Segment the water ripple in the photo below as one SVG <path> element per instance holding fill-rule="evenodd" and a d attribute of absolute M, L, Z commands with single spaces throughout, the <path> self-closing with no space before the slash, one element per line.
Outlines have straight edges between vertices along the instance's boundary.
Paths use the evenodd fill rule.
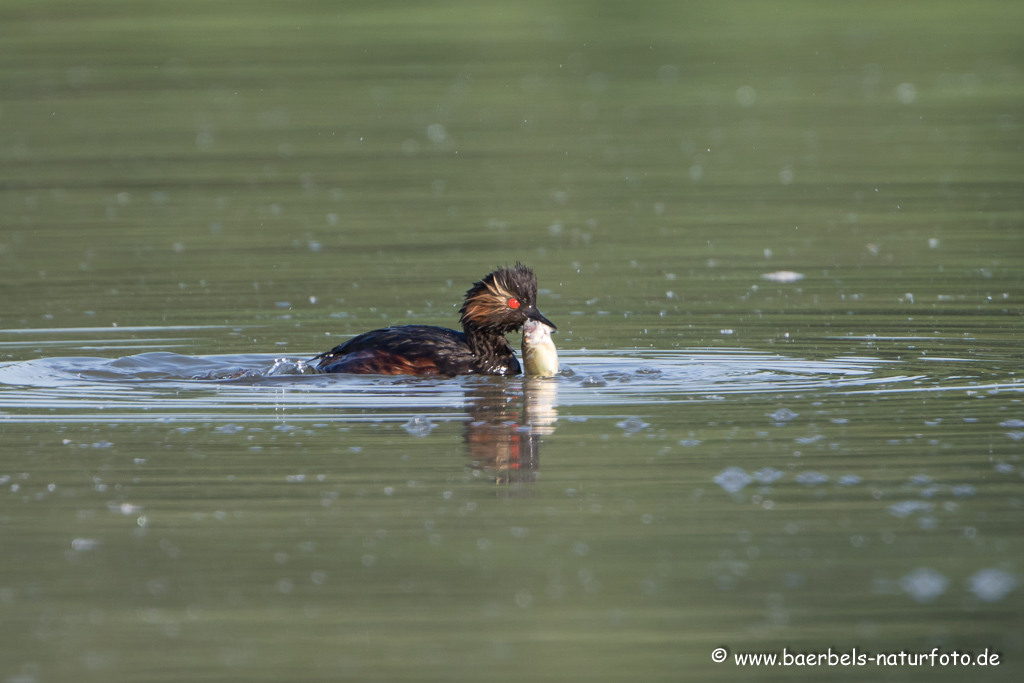
<path fill-rule="evenodd" d="M 474 387 L 490 383 L 523 384 L 522 378 L 507 379 L 473 376 L 448 379 L 314 374 L 301 360 L 284 360 L 269 354 L 189 356 L 166 352 L 151 352 L 111 359 L 88 357 L 54 357 L 0 364 L 0 422 L 57 422 L 232 421 L 266 419 L 269 412 L 285 410 L 293 420 L 409 420 L 418 415 L 426 419 L 465 419 L 465 405 L 473 400 Z M 562 351 L 565 372 L 554 380 L 558 406 L 623 406 L 720 400 L 727 395 L 746 394 L 879 392 L 914 389 L 923 377 L 899 374 L 899 363 L 867 357 L 847 357 L 817 361 L 738 349 L 704 350 L 652 350 Z M 599 378 L 600 382 L 589 382 L 580 378 Z"/>

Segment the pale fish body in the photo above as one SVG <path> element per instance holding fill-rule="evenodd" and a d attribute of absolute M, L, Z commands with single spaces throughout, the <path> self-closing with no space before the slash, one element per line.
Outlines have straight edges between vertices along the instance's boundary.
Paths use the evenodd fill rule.
<path fill-rule="evenodd" d="M 530 319 L 525 322 L 523 326 L 522 348 L 524 371 L 527 376 L 553 376 L 558 373 L 559 367 L 557 350 L 551 338 L 551 332 L 552 328 L 538 321 Z"/>

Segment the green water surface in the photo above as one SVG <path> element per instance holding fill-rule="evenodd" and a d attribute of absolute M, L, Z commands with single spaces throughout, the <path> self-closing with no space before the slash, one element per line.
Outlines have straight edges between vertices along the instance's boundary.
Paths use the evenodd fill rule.
<path fill-rule="evenodd" d="M 497 265 L 523 260 L 539 274 L 541 311 L 559 326 L 555 340 L 574 375 L 555 380 L 553 424 L 526 435 L 533 390 L 516 380 L 439 386 L 453 398 L 428 402 L 433 431 L 417 437 L 405 384 L 385 384 L 378 403 L 334 409 L 347 384 L 324 385 L 324 407 L 288 405 L 314 384 L 252 385 L 253 403 L 231 409 L 242 389 L 156 390 L 152 420 L 127 379 L 116 394 L 0 386 L 0 681 L 657 680 L 1018 680 L 1024 670 L 1024 462 L 1024 352 L 1024 5 L 1018 2 L 846 3 L 752 2 L 176 2 L 4 0 L 0 16 L 0 361 L 123 356 L 156 350 L 188 355 L 271 354 L 306 359 L 361 331 L 393 323 L 454 324 L 465 288 Z M 728 378 L 728 365 L 696 364 L 677 395 L 644 374 L 662 368 L 639 351 L 778 354 L 787 371 L 852 358 L 889 383 L 761 389 Z M 732 653 L 782 651 L 996 651 L 998 667 L 737 667 Z M 729 468 L 784 475 L 729 490 Z M 605 351 L 621 361 L 590 379 L 587 358 Z M 27 385 L 72 366 L 57 361 L 20 375 Z M 609 389 L 629 380 L 641 387 L 629 401 Z M 714 647 L 728 648 L 727 663 L 711 661 Z"/>

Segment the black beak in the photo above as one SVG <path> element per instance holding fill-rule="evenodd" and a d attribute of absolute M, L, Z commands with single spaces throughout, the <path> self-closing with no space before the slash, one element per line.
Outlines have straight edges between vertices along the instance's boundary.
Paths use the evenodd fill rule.
<path fill-rule="evenodd" d="M 540 322 L 554 330 L 558 330 L 556 326 L 544 316 L 539 311 L 536 307 L 531 307 L 526 315 L 530 319 Z"/>

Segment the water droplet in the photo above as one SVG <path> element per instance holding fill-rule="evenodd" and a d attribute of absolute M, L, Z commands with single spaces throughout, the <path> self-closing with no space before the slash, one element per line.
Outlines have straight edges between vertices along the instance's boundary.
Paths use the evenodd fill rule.
<path fill-rule="evenodd" d="M 762 274 L 761 277 L 766 280 L 781 283 L 792 283 L 802 280 L 805 276 L 800 273 L 792 271 L 778 271 L 770 273 Z"/>

